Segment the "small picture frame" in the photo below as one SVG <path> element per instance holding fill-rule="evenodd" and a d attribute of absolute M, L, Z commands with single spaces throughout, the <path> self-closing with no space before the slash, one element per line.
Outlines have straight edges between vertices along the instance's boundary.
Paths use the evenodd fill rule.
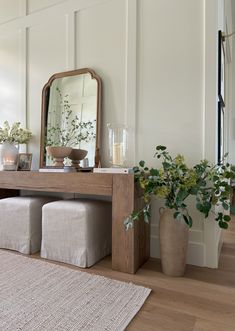
<path fill-rule="evenodd" d="M 19 153 L 18 160 L 17 170 L 20 171 L 30 171 L 31 169 L 32 158 L 32 154 L 30 153 Z"/>

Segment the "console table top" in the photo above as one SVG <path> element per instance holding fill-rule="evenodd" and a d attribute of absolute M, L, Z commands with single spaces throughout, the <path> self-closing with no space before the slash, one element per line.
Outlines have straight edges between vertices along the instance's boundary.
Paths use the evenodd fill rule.
<path fill-rule="evenodd" d="M 0 187 L 6 189 L 28 190 L 32 190 L 50 192 L 60 192 L 71 193 L 90 194 L 112 196 L 113 178 L 118 176 L 133 177 L 133 174 L 105 174 L 83 173 L 60 173 L 48 172 L 44 173 L 36 171 L 27 171 L 23 172 L 11 171 L 0 171 Z"/>

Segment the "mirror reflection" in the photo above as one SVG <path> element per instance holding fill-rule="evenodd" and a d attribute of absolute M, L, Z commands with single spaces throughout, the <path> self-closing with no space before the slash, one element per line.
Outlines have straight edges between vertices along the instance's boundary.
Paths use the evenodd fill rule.
<path fill-rule="evenodd" d="M 94 167 L 97 159 L 97 153 L 99 149 L 98 143 L 99 129 L 98 121 L 100 100 L 99 99 L 100 90 L 99 81 L 93 77 L 94 72 L 88 69 L 83 69 L 62 73 L 54 75 L 44 87 L 43 95 L 42 134 L 41 142 L 44 146 L 41 152 L 43 155 L 42 160 L 43 166 L 51 166 L 55 165 L 51 152 L 51 147 L 69 147 L 73 148 L 73 152 L 60 163 L 66 166 L 79 166 L 79 161 L 85 158 L 81 165 Z M 77 149 L 82 150 L 78 154 Z"/>

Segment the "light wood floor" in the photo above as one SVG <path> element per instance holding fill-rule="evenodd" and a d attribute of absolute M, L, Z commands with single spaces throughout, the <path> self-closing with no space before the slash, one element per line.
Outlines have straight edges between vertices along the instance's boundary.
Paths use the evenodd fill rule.
<path fill-rule="evenodd" d="M 177 278 L 173 278 L 163 275 L 161 271 L 160 262 L 156 260 L 150 260 L 134 275 L 117 272 L 111 270 L 111 258 L 109 257 L 103 260 L 90 269 L 85 269 L 86 272 L 98 274 L 124 281 L 130 281 L 151 288 L 152 292 L 141 310 L 131 323 L 127 329 L 129 331 L 235 331 L 235 218 L 234 216 L 230 229 L 225 235 L 225 241 L 222 250 L 219 269 L 214 269 L 202 268 L 188 265 L 185 277 Z M 39 258 L 36 254 L 35 258 Z"/>

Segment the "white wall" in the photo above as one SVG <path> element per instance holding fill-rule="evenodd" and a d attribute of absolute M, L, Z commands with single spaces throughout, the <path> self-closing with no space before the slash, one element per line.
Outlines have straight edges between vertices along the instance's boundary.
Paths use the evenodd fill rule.
<path fill-rule="evenodd" d="M 141 158 L 153 164 L 154 147 L 158 144 L 167 145 L 172 153 L 183 153 L 190 165 L 205 157 L 212 161 L 216 160 L 216 94 L 217 14 L 217 1 L 211 0 L 63 0 L 18 0 L 11 1 L 11 9 L 8 1 L 0 0 L 0 22 L 5 22 L 0 25 L 0 73 L 3 83 L 7 81 L 9 90 L 14 91 L 4 102 L 2 98 L 4 92 L 0 89 L 1 104 L 0 123 L 5 119 L 25 121 L 34 134 L 34 138 L 28 149 L 33 153 L 33 168 L 38 169 L 39 151 L 41 92 L 43 85 L 53 73 L 76 68 L 91 67 L 101 76 L 103 83 L 102 135 L 102 164 L 108 165 L 107 131 L 106 124 L 110 122 L 127 124 L 130 132 L 129 149 L 130 164 L 136 164 Z M 205 228 L 200 216 L 193 211 L 194 227 L 190 234 L 189 256 L 188 262 L 199 265 L 216 266 L 218 257 L 217 251 L 218 243 L 216 238 L 217 233 L 212 219 Z M 151 256 L 158 257 L 158 201 L 153 209 L 153 220 L 151 228 Z M 10 111 L 3 112 L 4 107 Z"/>

